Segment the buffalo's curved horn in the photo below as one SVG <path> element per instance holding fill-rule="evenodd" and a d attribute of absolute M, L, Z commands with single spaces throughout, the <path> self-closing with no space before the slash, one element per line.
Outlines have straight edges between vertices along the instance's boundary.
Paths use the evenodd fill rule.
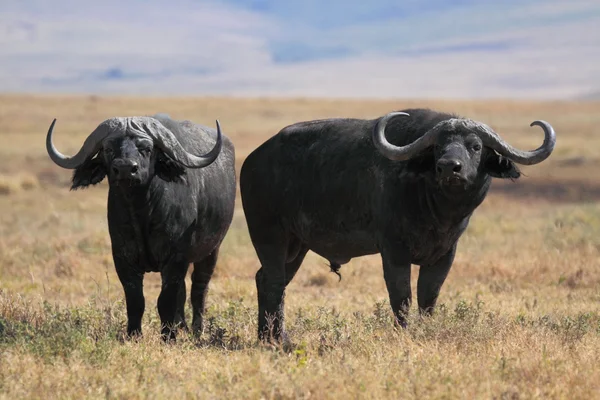
<path fill-rule="evenodd" d="M 166 154 L 186 167 L 191 168 L 202 168 L 207 166 L 214 162 L 220 153 L 222 146 L 222 134 L 220 124 L 216 119 L 217 133 L 217 138 L 214 147 L 207 153 L 203 155 L 195 155 L 188 152 L 184 149 L 173 133 L 158 121 L 154 120 L 152 128 L 149 131 L 156 143 Z"/>
<path fill-rule="evenodd" d="M 48 131 L 46 141 L 46 146 L 48 154 L 54 163 L 63 168 L 70 169 L 74 169 L 83 164 L 85 160 L 97 153 L 102 146 L 102 140 L 109 134 L 109 123 L 106 121 L 101 124 L 87 137 L 78 153 L 71 157 L 66 156 L 58 151 L 55 147 L 52 141 L 53 129 L 56 122 L 56 117 L 51 124 Z"/>
<path fill-rule="evenodd" d="M 385 127 L 390 118 L 397 115 L 407 115 L 409 114 L 398 112 L 393 112 L 388 114 L 382 118 L 374 129 L 373 138 L 375 145 L 381 153 L 391 160 L 398 161 L 402 161 L 407 160 L 434 143 L 437 134 L 445 128 L 454 129 L 453 125 L 460 123 L 464 124 L 476 130 L 484 145 L 494 150 L 514 162 L 525 165 L 531 165 L 539 163 L 545 160 L 553 152 L 556 142 L 556 136 L 554 130 L 550 124 L 545 121 L 537 120 L 531 123 L 530 126 L 539 126 L 543 128 L 545 136 L 544 141 L 540 147 L 531 151 L 525 151 L 514 148 L 506 142 L 488 126 L 482 123 L 465 119 L 453 119 L 441 122 L 432 128 L 424 135 L 410 144 L 405 146 L 395 146 L 388 142 L 385 137 Z"/>
<path fill-rule="evenodd" d="M 487 125 L 481 124 L 481 128 L 479 135 L 485 145 L 499 153 L 501 155 L 514 162 L 525 165 L 531 165 L 539 163 L 545 160 L 553 152 L 556 142 L 556 135 L 553 128 L 548 122 L 541 120 L 535 120 L 529 126 L 538 126 L 542 127 L 545 136 L 542 145 L 536 149 L 531 151 L 525 151 L 514 148 L 502 139 Z"/>
<path fill-rule="evenodd" d="M 397 146 L 388 142 L 385 136 L 385 129 L 388 122 L 391 118 L 400 115 L 409 116 L 409 114 L 402 112 L 391 112 L 381 118 L 376 125 L 373 131 L 373 139 L 375 147 L 387 158 L 394 161 L 404 161 L 410 159 L 423 150 L 434 143 L 438 130 L 434 129 L 429 130 L 426 134 L 409 144 L 404 146 Z"/>

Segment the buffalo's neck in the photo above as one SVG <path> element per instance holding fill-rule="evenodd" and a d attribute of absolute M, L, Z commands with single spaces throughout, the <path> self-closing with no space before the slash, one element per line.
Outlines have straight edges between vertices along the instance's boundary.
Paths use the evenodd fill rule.
<path fill-rule="evenodd" d="M 126 212 L 130 218 L 132 223 L 138 223 L 143 224 L 152 218 L 154 207 L 157 201 L 157 190 L 150 190 L 150 186 L 142 186 L 144 187 L 126 188 L 115 187 L 110 189 L 109 197 L 111 194 L 116 201 L 121 205 L 122 211 Z"/>
<path fill-rule="evenodd" d="M 154 271 L 158 270 L 158 261 L 153 256 L 152 247 L 150 243 L 150 235 L 152 227 L 153 213 L 156 204 L 159 199 L 156 198 L 157 191 L 153 191 L 147 186 L 141 187 L 111 187 L 109 190 L 109 225 L 120 243 L 116 245 L 125 244 L 125 242 L 135 244 L 135 249 L 138 256 L 138 262 L 141 263 L 146 271 Z M 133 249 L 129 249 L 128 253 L 131 254 Z"/>
<path fill-rule="evenodd" d="M 462 222 L 466 223 L 477 207 L 482 203 L 486 196 L 491 182 L 489 177 L 478 182 L 467 189 L 458 191 L 450 192 L 441 190 L 439 186 L 432 184 L 426 185 L 422 193 L 433 222 L 438 229 L 445 230 L 453 227 Z"/>

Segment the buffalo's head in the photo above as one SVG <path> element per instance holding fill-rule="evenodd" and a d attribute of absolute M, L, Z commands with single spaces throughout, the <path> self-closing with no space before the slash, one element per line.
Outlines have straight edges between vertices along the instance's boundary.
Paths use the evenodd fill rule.
<path fill-rule="evenodd" d="M 524 151 L 516 149 L 507 143 L 487 125 L 470 119 L 452 118 L 440 122 L 418 139 L 405 146 L 397 146 L 389 143 L 385 137 L 385 127 L 390 118 L 400 115 L 410 116 L 403 112 L 392 112 L 380 119 L 373 132 L 374 145 L 387 158 L 396 161 L 415 161 L 417 170 L 434 174 L 436 182 L 445 190 L 460 190 L 482 181 L 486 176 L 516 179 L 520 178 L 520 172 L 516 164 L 530 165 L 542 162 L 552 153 L 556 142 L 555 133 L 551 125 L 544 121 L 533 121 L 530 126 L 538 125 L 543 128 L 545 136 L 544 142 L 538 149 L 531 151 Z"/>
<path fill-rule="evenodd" d="M 119 117 L 105 120 L 88 136 L 78 153 L 70 158 L 62 154 L 53 146 L 52 135 L 56 119 L 52 123 L 47 134 L 46 145 L 49 156 L 59 166 L 69 169 L 74 169 L 72 189 L 98 184 L 108 175 L 110 185 L 133 186 L 147 185 L 153 177 L 157 176 L 166 181 L 179 181 L 187 168 L 201 168 L 210 165 L 219 155 L 222 146 L 221 129 L 217 119 L 217 139 L 213 149 L 204 155 L 196 155 L 186 152 L 173 133 L 153 117 Z"/>

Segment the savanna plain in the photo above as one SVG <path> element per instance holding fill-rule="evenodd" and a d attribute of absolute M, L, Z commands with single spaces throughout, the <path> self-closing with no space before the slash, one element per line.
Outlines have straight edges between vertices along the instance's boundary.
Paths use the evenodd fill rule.
<path fill-rule="evenodd" d="M 384 398 L 585 399 L 600 398 L 600 102 L 451 101 L 387 101 L 215 98 L 154 98 L 78 96 L 29 96 L 1 95 L 0 104 L 0 398 L 256 398 L 273 399 Z M 256 336 L 257 310 L 254 275 L 260 266 L 249 239 L 238 191 L 236 212 L 209 289 L 205 331 L 199 339 L 182 333 L 175 344 L 162 344 L 156 302 L 160 286 L 159 273 L 145 275 L 146 312 L 143 321 L 144 336 L 138 341 L 124 340 L 126 316 L 122 288 L 114 271 L 106 219 L 107 182 L 85 190 L 69 191 L 70 172 L 53 165 L 45 151 L 45 136 L 52 119 L 56 117 L 55 144 L 65 154 L 75 154 L 88 134 L 103 120 L 112 116 L 147 115 L 159 112 L 213 126 L 217 117 L 236 147 L 237 169 L 253 149 L 284 126 L 297 121 L 329 117 L 376 117 L 393 110 L 420 106 L 453 112 L 486 122 L 515 147 L 534 149 L 543 141 L 542 129 L 528 125 L 538 118 L 552 123 L 559 139 L 554 153 L 544 163 L 522 168 L 524 175 L 516 182 L 496 180 L 487 199 L 474 214 L 466 234 L 460 239 L 456 261 L 441 291 L 437 312 L 431 318 L 420 318 L 414 301 L 407 330 L 394 330 L 379 256 L 354 259 L 341 268 L 341 282 L 324 260 L 311 252 L 286 292 L 287 329 L 295 346 L 290 351 L 258 343 Z M 414 295 L 418 268 L 414 266 L 412 281 Z"/>

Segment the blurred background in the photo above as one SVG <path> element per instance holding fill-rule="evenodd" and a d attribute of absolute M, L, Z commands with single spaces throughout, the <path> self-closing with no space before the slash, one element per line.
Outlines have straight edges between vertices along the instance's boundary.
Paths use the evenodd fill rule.
<path fill-rule="evenodd" d="M 225 0 L 205 1 L 183 0 L 116 0 L 94 1 L 62 0 L 3 0 L 0 5 L 0 90 L 5 92 L 88 93 L 196 95 L 249 95 L 414 98 L 489 98 L 586 99 L 600 97 L 600 3 L 596 0 L 373 0 L 367 1 L 345 0 Z"/>

